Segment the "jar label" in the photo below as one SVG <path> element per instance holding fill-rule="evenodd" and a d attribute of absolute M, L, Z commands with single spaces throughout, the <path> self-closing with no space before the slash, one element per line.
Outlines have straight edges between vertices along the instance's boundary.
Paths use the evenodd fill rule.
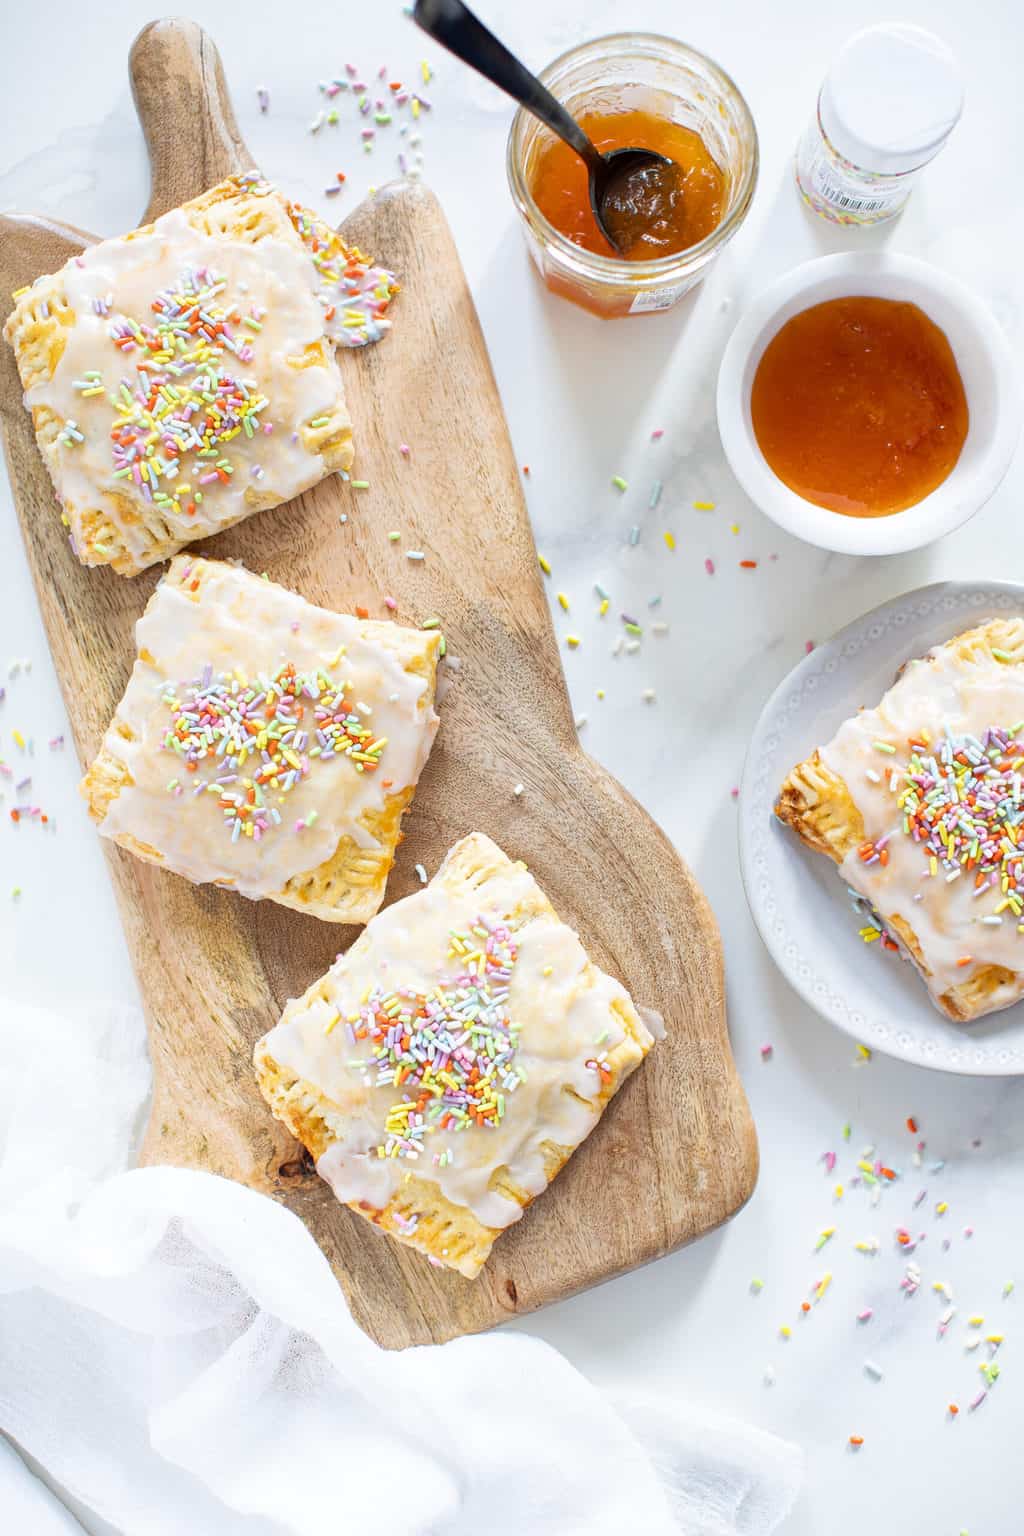
<path fill-rule="evenodd" d="M 672 284 L 641 290 L 635 296 L 630 306 L 629 313 L 640 313 L 664 310 L 671 307 L 698 282 L 700 276 L 692 276 Z"/>

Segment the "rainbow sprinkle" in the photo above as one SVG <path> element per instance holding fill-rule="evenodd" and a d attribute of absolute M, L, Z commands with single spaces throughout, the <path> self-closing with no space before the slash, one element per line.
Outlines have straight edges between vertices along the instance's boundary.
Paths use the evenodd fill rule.
<path fill-rule="evenodd" d="M 912 752 L 906 767 L 895 775 L 904 833 L 919 844 L 928 862 L 925 877 L 973 875 L 976 894 L 991 892 L 992 916 L 1000 919 L 1007 910 L 1018 921 L 1024 914 L 1024 796 L 1022 789 L 1023 745 L 1013 739 L 1021 723 L 1008 729 L 990 725 L 981 737 L 948 733 L 935 751 L 920 743 L 911 742 Z"/>
<path fill-rule="evenodd" d="M 143 496 L 165 511 L 193 517 L 203 498 L 201 486 L 229 483 L 235 467 L 227 453 L 228 444 L 241 433 L 252 439 L 269 401 L 234 373 L 228 355 L 244 366 L 254 357 L 253 337 L 235 332 L 243 327 L 258 334 L 265 311 L 253 305 L 244 316 L 236 304 L 225 309 L 219 300 L 228 280 L 206 268 L 185 270 L 175 286 L 161 291 L 152 302 L 156 324 L 145 324 L 123 315 L 116 316 L 109 331 L 116 348 L 135 363 L 135 387 L 124 377 L 108 397 L 117 415 L 109 432 L 113 448 L 114 478 L 132 480 Z M 101 376 L 95 370 L 74 384 L 84 398 L 104 391 Z"/>
<path fill-rule="evenodd" d="M 201 678 L 180 688 L 168 683 L 161 701 L 172 711 L 172 721 L 162 745 L 180 759 L 186 774 L 196 774 L 195 784 L 188 786 L 194 796 L 206 792 L 216 795 L 233 843 L 243 836 L 257 840 L 283 820 L 278 805 L 310 773 L 313 762 L 346 755 L 358 773 L 376 770 L 387 742 L 364 724 L 358 705 L 351 705 L 345 696 L 346 684 L 334 682 L 323 668 L 300 674 L 288 663 L 271 678 L 262 675 L 252 684 L 243 684 L 235 673 L 213 674 L 209 666 Z M 180 796 L 188 783 L 175 775 L 167 785 L 168 792 Z M 315 810 L 294 825 L 295 832 L 305 830 L 317 818 Z M 315 721 L 312 733 L 303 728 L 305 709 L 311 704 Z M 208 761 L 215 772 L 204 778 L 199 776 L 200 765 Z"/>
<path fill-rule="evenodd" d="M 371 1058 L 358 1064 L 365 1068 L 367 1086 L 391 1086 L 405 1090 L 387 1113 L 384 1141 L 375 1148 L 377 1157 L 419 1158 L 427 1133 L 493 1128 L 504 1118 L 506 1096 L 515 1092 L 524 1077 L 514 1063 L 520 1034 L 508 1014 L 509 985 L 518 950 L 507 924 L 480 917 L 466 931 L 451 930 L 448 959 L 457 963 L 455 974 L 424 995 L 405 989 L 376 987 L 362 1006 L 347 1019 L 352 1043 L 370 1042 Z M 441 1166 L 453 1160 L 448 1150 L 436 1159 Z"/>
<path fill-rule="evenodd" d="M 390 329 L 391 321 L 384 317 L 388 306 L 400 289 L 394 273 L 372 263 L 358 248 L 346 246 L 340 238 L 313 217 L 300 203 L 288 202 L 285 206 L 294 228 L 304 243 L 319 277 L 319 299 L 324 311 L 325 331 L 334 343 L 352 348 L 378 341 Z"/>

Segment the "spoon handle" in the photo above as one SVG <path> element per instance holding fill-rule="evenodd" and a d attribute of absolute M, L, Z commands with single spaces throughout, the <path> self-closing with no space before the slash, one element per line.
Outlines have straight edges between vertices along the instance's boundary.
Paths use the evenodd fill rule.
<path fill-rule="evenodd" d="M 432 38 L 516 100 L 561 138 L 591 167 L 601 162 L 600 154 L 563 106 L 541 83 L 481 22 L 461 0 L 416 0 L 412 18 Z"/>

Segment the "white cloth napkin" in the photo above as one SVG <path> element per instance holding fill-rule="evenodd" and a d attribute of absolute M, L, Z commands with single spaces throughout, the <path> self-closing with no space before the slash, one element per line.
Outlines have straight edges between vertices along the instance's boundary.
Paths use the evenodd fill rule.
<path fill-rule="evenodd" d="M 770 1536 L 793 1503 L 803 1474 L 799 1449 L 769 1435 L 665 1400 L 633 1399 L 616 1407 L 548 1345 L 511 1329 L 401 1353 L 382 1352 L 355 1325 L 326 1261 L 298 1219 L 269 1200 L 214 1176 L 173 1169 L 126 1170 L 146 1108 L 149 1074 L 142 1021 L 131 1011 L 72 1021 L 11 1005 L 0 1010 L 0 1049 L 6 1088 L 0 1099 L 0 1426 L 68 1492 L 128 1536 L 322 1536 L 325 1531 L 371 1536 L 452 1536 L 486 1529 L 493 1536 L 616 1536 L 628 1528 L 656 1536 Z M 16 1509 L 33 1494 L 50 1500 L 17 1457 L 0 1456 L 0 1510 Z M 14 1523 L 21 1536 L 61 1528 L 50 1509 L 35 1522 Z"/>

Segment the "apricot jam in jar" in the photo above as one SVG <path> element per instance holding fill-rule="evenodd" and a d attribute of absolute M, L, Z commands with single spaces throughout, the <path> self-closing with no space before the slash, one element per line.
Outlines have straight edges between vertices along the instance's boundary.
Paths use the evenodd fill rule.
<path fill-rule="evenodd" d="M 667 156 L 679 166 L 678 194 L 651 202 L 638 201 L 625 254 L 616 254 L 599 231 L 590 208 L 586 169 L 572 151 L 523 110 L 517 112 L 509 137 L 507 165 L 511 191 L 522 218 L 528 249 L 547 288 L 604 318 L 669 309 L 706 274 L 709 264 L 738 229 L 751 203 L 758 171 L 757 135 L 748 107 L 733 81 L 710 59 L 680 43 L 655 35 L 624 33 L 593 41 L 563 54 L 541 73 L 542 82 L 566 105 L 601 150 L 628 147 L 649 148 Z"/>

